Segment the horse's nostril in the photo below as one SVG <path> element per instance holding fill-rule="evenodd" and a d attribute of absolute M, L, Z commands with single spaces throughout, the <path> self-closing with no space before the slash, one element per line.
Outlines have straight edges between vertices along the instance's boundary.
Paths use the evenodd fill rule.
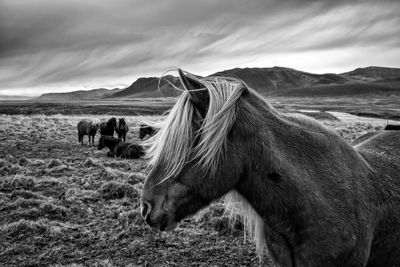
<path fill-rule="evenodd" d="M 144 202 L 143 201 L 142 206 L 141 214 L 144 219 L 146 219 L 146 218 L 151 211 L 151 207 L 150 203 L 146 202 Z"/>

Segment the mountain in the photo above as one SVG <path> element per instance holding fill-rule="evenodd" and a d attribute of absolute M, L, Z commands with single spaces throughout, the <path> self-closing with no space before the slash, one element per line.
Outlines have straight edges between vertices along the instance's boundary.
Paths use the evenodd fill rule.
<path fill-rule="evenodd" d="M 138 79 L 128 87 L 121 91 L 109 96 L 108 98 L 131 98 L 152 97 L 175 96 L 179 95 L 180 91 L 172 87 L 174 86 L 179 87 L 180 83 L 178 78 L 170 75 L 165 76 L 161 79 L 156 77 L 140 78 Z"/>
<path fill-rule="evenodd" d="M 271 92 L 294 88 L 298 88 L 329 84 L 342 84 L 348 81 L 346 78 L 336 74 L 314 74 L 296 70 L 295 69 L 280 67 L 273 67 L 271 68 L 243 68 L 245 69 L 237 68 L 215 73 L 214 76 L 225 76 L 238 78 L 242 80 L 250 87 L 262 92 Z"/>
<path fill-rule="evenodd" d="M 35 100 L 55 100 L 55 101 L 59 100 L 63 101 L 67 100 L 71 101 L 72 100 L 99 100 L 105 98 L 121 91 L 122 89 L 114 88 L 116 89 L 106 89 L 102 88 L 100 89 L 94 89 L 86 91 L 84 90 L 75 91 L 63 93 L 49 93 L 43 94 L 40 96 L 34 99 Z"/>
<path fill-rule="evenodd" d="M 371 67 L 362 68 L 358 68 L 352 71 L 344 73 L 341 74 L 341 76 L 358 81 L 372 81 L 376 82 L 382 80 L 390 80 L 394 78 L 400 79 L 400 69 L 398 68 L 389 68 L 383 67 L 369 66 Z"/>
<path fill-rule="evenodd" d="M 341 77 L 346 81 L 343 83 L 330 83 L 323 85 L 306 86 L 299 88 L 292 88 L 273 94 L 280 96 L 294 96 L 298 97 L 305 96 L 333 96 L 337 97 L 342 96 L 367 96 L 371 97 L 376 96 L 376 97 L 383 96 L 394 96 L 392 95 L 400 96 L 400 68 L 391 68 L 371 66 L 370 67 L 358 68 L 352 71 L 339 74 L 337 75 Z"/>
<path fill-rule="evenodd" d="M 373 67 L 359 68 L 349 72 L 338 74 L 329 73 L 327 74 L 315 74 L 284 67 L 274 67 L 270 68 L 235 68 L 215 73 L 209 76 L 220 76 L 237 78 L 242 80 L 250 87 L 264 95 L 283 96 L 335 96 L 400 95 L 400 69 L 396 68 Z M 131 98 L 148 97 L 175 96 L 181 93 L 166 82 L 166 80 L 170 81 L 175 86 L 179 86 L 179 79 L 172 76 L 164 76 L 159 85 L 159 78 L 140 78 L 127 88 L 109 97 L 112 98 Z"/>
<path fill-rule="evenodd" d="M 259 68 L 235 68 L 215 73 L 209 76 L 220 76 L 237 78 L 242 80 L 250 87 L 264 95 L 300 97 L 325 96 L 383 96 L 400 95 L 400 68 L 389 68 L 372 66 L 364 68 L 358 68 L 352 71 L 338 74 L 331 73 L 323 74 L 316 74 L 283 67 Z M 178 96 L 181 92 L 173 87 L 180 87 L 180 82 L 178 78 L 170 75 L 161 78 L 155 77 L 139 78 L 125 89 L 96 89 L 88 91 L 77 91 L 66 93 L 54 93 L 44 94 L 34 100 L 93 100 L 108 99 L 119 100 L 135 98 L 170 97 Z"/>
<path fill-rule="evenodd" d="M 0 93 L 0 100 L 27 100 L 31 99 L 33 97 L 29 97 L 17 95 L 1 95 Z"/>

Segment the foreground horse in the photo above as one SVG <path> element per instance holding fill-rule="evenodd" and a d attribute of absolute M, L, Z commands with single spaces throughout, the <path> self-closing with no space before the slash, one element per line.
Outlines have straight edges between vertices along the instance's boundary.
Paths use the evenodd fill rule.
<path fill-rule="evenodd" d="M 399 125 L 395 125 L 389 124 L 383 129 L 386 130 L 400 130 L 400 123 Z"/>
<path fill-rule="evenodd" d="M 142 146 L 135 144 L 122 142 L 122 140 L 111 136 L 101 136 L 100 141 L 99 139 L 98 150 L 104 149 L 102 148 L 107 147 L 111 150 L 107 153 L 107 156 L 114 157 L 114 156 L 123 158 L 136 159 L 141 157 L 145 155 L 144 150 Z"/>
<path fill-rule="evenodd" d="M 100 125 L 100 133 L 103 137 L 103 135 L 112 136 L 114 135 L 114 131 L 116 130 L 117 126 L 117 122 L 115 117 L 111 117 L 107 122 L 102 122 Z"/>
<path fill-rule="evenodd" d="M 129 128 L 127 124 L 126 123 L 124 118 L 119 118 L 118 125 L 116 129 L 117 135 L 118 133 L 118 138 L 122 139 L 125 143 L 126 141 L 126 136 L 129 130 Z"/>
<path fill-rule="evenodd" d="M 151 126 L 146 124 L 142 124 L 140 125 L 139 134 L 139 138 L 142 139 L 147 135 L 151 136 L 150 137 L 154 135 L 159 129 L 153 126 Z"/>
<path fill-rule="evenodd" d="M 253 90 L 238 80 L 210 77 L 201 79 L 179 70 L 181 80 L 186 89 L 172 109 L 163 126 L 153 139 L 149 150 L 151 170 L 145 182 L 141 197 L 142 215 L 149 225 L 160 230 L 173 230 L 178 222 L 224 195 L 232 208 L 242 213 L 246 228 L 255 240 L 259 254 L 267 251 L 274 262 L 280 266 L 400 266 L 400 132 L 382 131 L 359 143 L 354 148 L 335 133 L 314 120 L 303 116 L 285 115 L 278 112 Z"/>
<path fill-rule="evenodd" d="M 99 121 L 97 120 L 88 121 L 84 120 L 80 120 L 77 125 L 78 135 L 78 140 L 83 146 L 83 137 L 86 135 L 88 135 L 89 142 L 88 145 L 90 146 L 92 142 L 93 147 L 94 145 L 94 139 L 98 129 L 99 129 L 100 125 Z"/>

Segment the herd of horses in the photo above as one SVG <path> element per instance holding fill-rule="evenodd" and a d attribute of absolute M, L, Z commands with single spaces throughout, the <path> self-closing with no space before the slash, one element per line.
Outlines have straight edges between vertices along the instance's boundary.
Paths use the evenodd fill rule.
<path fill-rule="evenodd" d="M 179 77 L 184 88 L 181 95 L 158 131 L 150 141 L 150 146 L 146 152 L 149 159 L 149 171 L 141 195 L 141 214 L 149 226 L 162 231 L 173 230 L 181 220 L 196 213 L 217 199 L 224 197 L 226 208 L 232 211 L 233 216 L 242 215 L 245 228 L 255 242 L 259 255 L 267 253 L 276 266 L 400 266 L 400 131 L 391 130 L 379 131 L 361 137 L 351 144 L 315 120 L 301 115 L 280 113 L 254 90 L 238 79 L 222 77 L 209 77 L 203 78 L 178 69 Z"/>
<path fill-rule="evenodd" d="M 98 120 L 82 120 L 77 123 L 78 136 L 78 140 L 83 146 L 83 139 L 86 134 L 88 137 L 88 142 L 89 146 L 95 146 L 94 140 L 98 131 L 100 132 L 100 136 L 97 147 L 99 151 L 105 147 L 109 149 L 107 156 L 114 157 L 137 159 L 145 155 L 143 146 L 138 144 L 126 142 L 126 138 L 129 128 L 124 118 L 119 118 L 118 123 L 115 117 L 111 117 L 107 122 L 101 122 Z M 157 128 L 146 124 L 141 124 L 139 130 L 139 138 L 142 139 L 147 135 L 152 136 L 157 132 Z M 114 133 L 116 133 L 118 137 L 114 137 Z"/>

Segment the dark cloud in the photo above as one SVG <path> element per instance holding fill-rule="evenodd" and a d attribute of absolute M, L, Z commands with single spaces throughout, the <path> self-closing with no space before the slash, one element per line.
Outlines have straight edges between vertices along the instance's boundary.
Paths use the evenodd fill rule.
<path fill-rule="evenodd" d="M 335 1 L 327 0 L 270 0 L 246 1 L 238 0 L 226 1 L 222 0 L 184 1 L 176 0 L 142 1 L 120 0 L 116 1 L 100 0 L 96 1 L 12 0 L 0 0 L 0 91 L 9 92 L 15 88 L 40 88 L 36 90 L 70 90 L 80 87 L 88 88 L 106 85 L 129 84 L 138 76 L 158 75 L 168 68 L 175 66 L 185 67 L 200 74 L 207 74 L 221 69 L 242 66 L 261 66 L 283 65 L 316 72 L 347 70 L 355 66 L 374 65 L 396 66 L 400 60 L 400 2 L 393 0 L 374 1 L 362 0 Z M 313 60 L 322 56 L 325 61 Z M 384 51 L 380 56 L 376 51 Z"/>

